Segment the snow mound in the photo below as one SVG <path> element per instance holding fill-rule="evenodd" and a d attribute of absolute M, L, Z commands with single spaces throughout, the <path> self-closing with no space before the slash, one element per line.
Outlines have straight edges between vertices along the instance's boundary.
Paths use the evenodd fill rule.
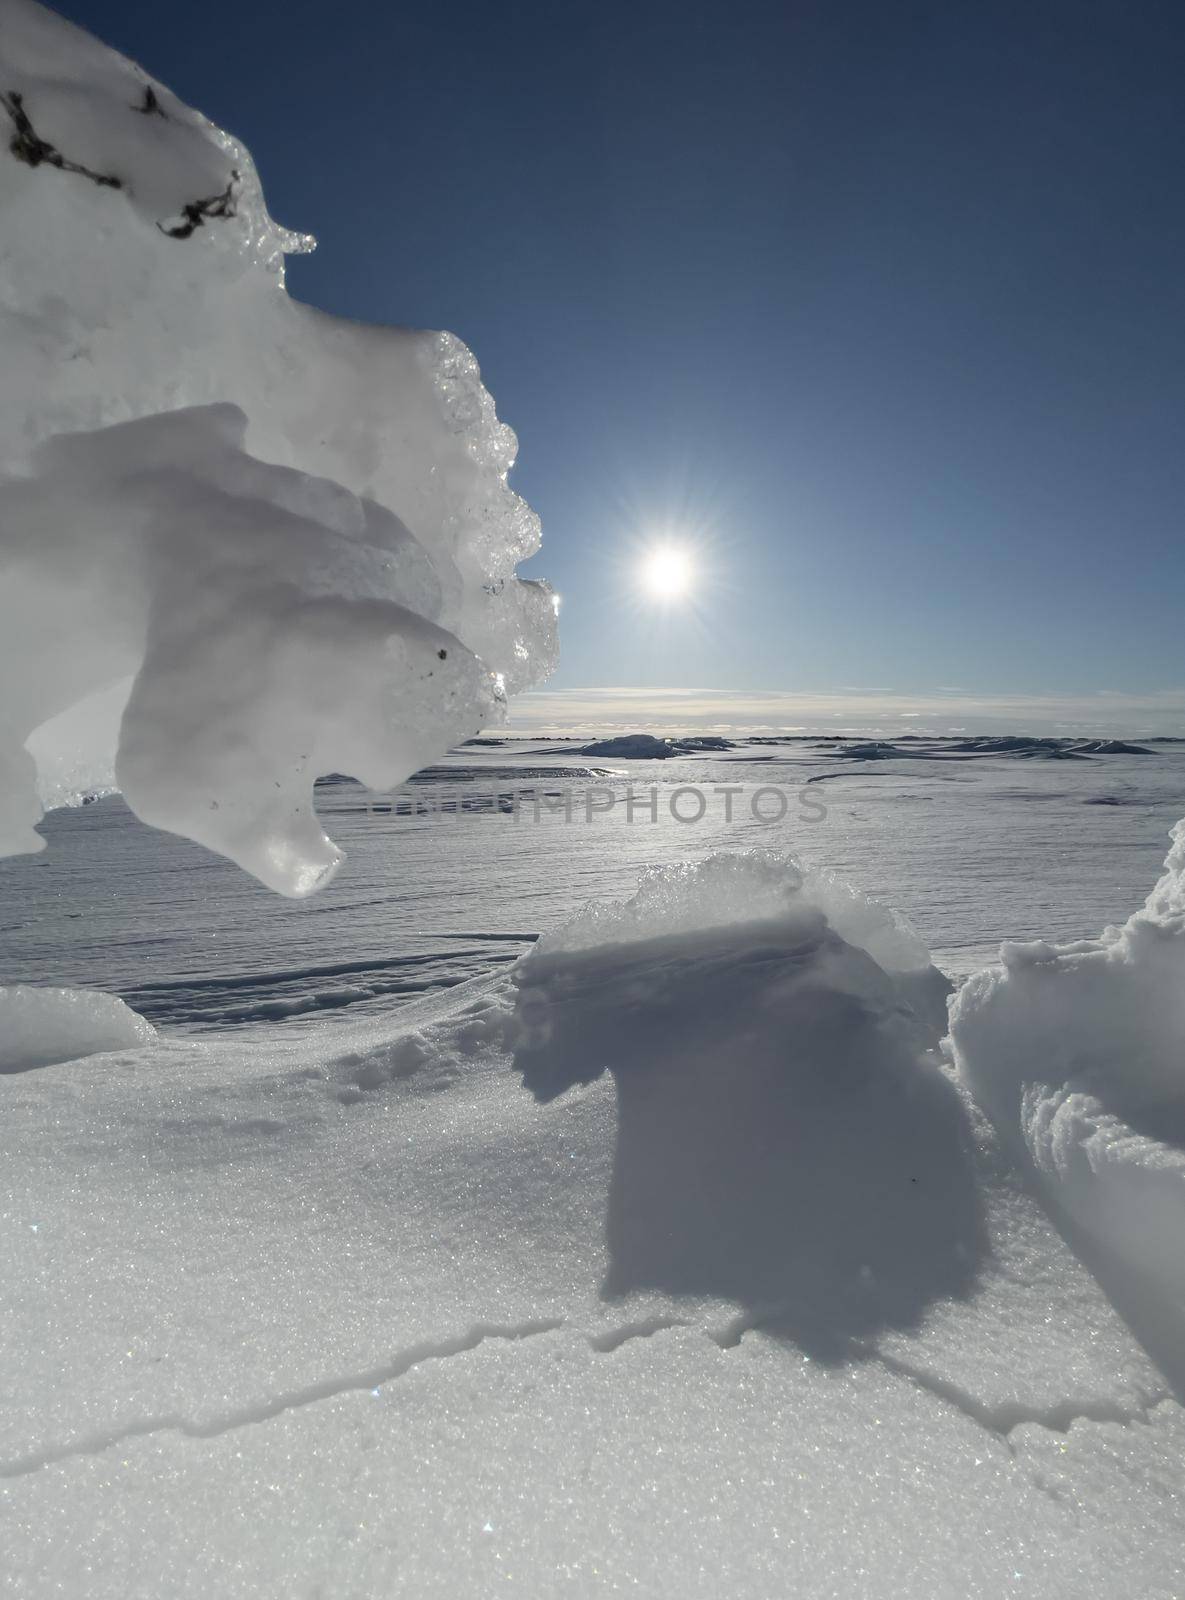
<path fill-rule="evenodd" d="M 609 1298 L 645 1290 L 731 1299 L 820 1360 L 850 1357 L 854 1342 L 887 1327 L 914 1327 L 933 1300 L 969 1291 L 982 1245 L 962 1101 L 926 1053 L 941 1032 L 914 1002 L 912 937 L 879 908 L 804 877 L 793 862 L 754 853 L 651 873 L 631 902 L 592 911 L 539 943 L 517 966 L 515 1063 L 529 1089 L 544 1103 L 609 1069 L 617 1082 L 618 1138 L 607 1225 Z M 871 944 L 907 969 L 902 981 L 871 957 Z"/>
<path fill-rule="evenodd" d="M 827 871 L 807 871 L 793 858 L 772 851 L 754 850 L 735 853 L 717 853 L 702 861 L 653 869 L 643 874 L 637 892 L 626 901 L 593 902 L 567 924 L 541 938 L 531 958 L 613 944 L 628 945 L 660 936 L 766 923 L 815 933 L 827 923 L 842 939 L 864 951 L 888 973 L 913 974 L 930 971 L 929 953 L 920 936 L 899 913 L 864 895 Z"/>
<path fill-rule="evenodd" d="M 1083 1249 L 1098 1274 L 1177 1380 L 1185 1376 L 1180 1350 L 1185 1330 L 1185 825 L 1178 822 L 1163 875 L 1140 910 L 1121 926 L 1107 928 L 1099 938 L 1056 947 L 1043 941 L 1003 945 L 1001 966 L 970 978 L 951 1003 L 951 1035 L 956 1061 L 972 1091 L 1030 1163 L 1051 1205 L 1084 1239 Z"/>
<path fill-rule="evenodd" d="M 902 753 L 891 743 L 874 741 L 845 745 L 833 752 L 836 759 L 879 760 L 898 759 Z"/>
<path fill-rule="evenodd" d="M 644 760 L 667 759 L 681 753 L 671 740 L 646 734 L 630 734 L 593 742 L 580 748 L 580 754 L 621 759 L 635 759 Z"/>
<path fill-rule="evenodd" d="M 1094 747 L 1084 741 L 1070 748 L 1070 741 L 1053 737 L 987 735 L 951 741 L 949 748 L 954 751 L 972 754 L 1013 756 L 1020 759 L 1076 760 L 1089 758 L 1087 752 Z"/>
<path fill-rule="evenodd" d="M 516 580 L 514 566 L 539 546 L 538 519 L 506 485 L 517 440 L 497 419 L 472 355 L 451 335 L 368 328 L 321 315 L 290 300 L 283 287 L 283 252 L 312 245 L 272 223 L 248 152 L 132 65 L 30 0 L 4 0 L 0 47 L 0 112 L 11 132 L 0 158 L 0 335 L 5 351 L 0 416 L 0 854 L 39 850 L 40 804 L 69 802 L 117 783 L 142 819 L 208 844 L 284 894 L 305 895 L 327 880 L 341 858 L 312 814 L 312 783 L 334 769 L 387 788 L 502 714 L 505 696 L 543 677 L 554 661 L 554 599 L 544 585 Z"/>
<path fill-rule="evenodd" d="M 734 742 L 719 736 L 697 736 L 673 739 L 642 733 L 633 733 L 596 741 L 580 748 L 579 753 L 620 759 L 659 760 L 681 755 L 705 755 L 725 752 L 735 748 Z"/>
<path fill-rule="evenodd" d="M 104 1052 L 146 1045 L 157 1037 L 154 1027 L 117 997 L 96 991 L 18 985 L 0 988 L 0 1074 L 11 1074 Z"/>
<path fill-rule="evenodd" d="M 1147 755 L 1153 753 L 1145 746 L 1131 743 L 1110 737 L 1109 739 L 1099 739 L 1077 743 L 1073 747 L 1078 753 L 1095 754 Z"/>

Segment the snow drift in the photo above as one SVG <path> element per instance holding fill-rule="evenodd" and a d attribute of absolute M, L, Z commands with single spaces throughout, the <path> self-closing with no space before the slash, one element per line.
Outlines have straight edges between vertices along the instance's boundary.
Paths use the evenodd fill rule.
<path fill-rule="evenodd" d="M 9 135 L 0 162 L 0 342 L 0 853 L 40 850 L 40 801 L 61 802 L 116 781 L 140 817 L 209 845 L 287 895 L 313 891 L 341 860 L 312 813 L 312 782 L 325 771 L 346 771 L 385 789 L 500 714 L 505 695 L 540 679 L 554 659 L 554 604 L 545 586 L 516 580 L 514 566 L 539 546 L 538 520 L 506 484 L 517 441 L 496 416 L 471 354 L 450 335 L 369 328 L 326 317 L 290 300 L 283 287 L 283 254 L 312 245 L 271 222 L 249 154 L 133 65 L 29 0 L 4 0 L 0 12 L 0 113 Z M 92 696 L 103 696 L 104 717 L 91 716 Z"/>
<path fill-rule="evenodd" d="M 1108 927 L 1098 939 L 1057 946 L 1042 942 L 1003 945 L 1002 966 L 971 978 L 951 1001 L 951 1033 L 956 1060 L 973 1092 L 1030 1164 L 1049 1203 L 1074 1231 L 1094 1268 L 1177 1382 L 1185 1380 L 1181 1351 L 1185 1330 L 1185 828 L 1178 823 L 1163 874 L 1142 908 L 1120 927 Z"/>
<path fill-rule="evenodd" d="M 650 873 L 630 902 L 591 910 L 540 942 L 517 966 L 515 1063 L 527 1086 L 544 1102 L 609 1070 L 616 1082 L 618 1135 L 607 1223 L 609 1297 L 657 1288 L 673 1295 L 727 1298 L 817 1358 L 836 1361 L 883 1327 L 915 1327 L 932 1300 L 968 1293 L 982 1247 L 965 1109 L 931 1056 L 940 1034 L 933 1001 L 945 991 L 913 930 L 883 908 L 778 856 L 755 851 Z"/>

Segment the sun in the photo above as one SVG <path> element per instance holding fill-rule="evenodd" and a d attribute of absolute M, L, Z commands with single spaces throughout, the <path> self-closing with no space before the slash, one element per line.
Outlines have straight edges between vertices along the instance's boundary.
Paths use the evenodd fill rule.
<path fill-rule="evenodd" d="M 643 556 L 638 573 L 641 590 L 652 599 L 669 603 L 682 599 L 689 595 L 694 585 L 696 574 L 694 561 L 686 549 L 674 544 L 663 544 L 652 549 Z"/>

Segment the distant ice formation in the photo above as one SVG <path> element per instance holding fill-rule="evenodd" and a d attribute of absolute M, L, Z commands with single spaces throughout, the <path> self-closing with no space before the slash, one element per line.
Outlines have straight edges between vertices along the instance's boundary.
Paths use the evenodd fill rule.
<path fill-rule="evenodd" d="M 0 855 L 41 850 L 40 810 L 117 784 L 139 817 L 219 850 L 282 894 L 305 895 L 326 881 L 342 858 L 313 815 L 312 784 L 323 772 L 347 771 L 379 789 L 392 787 L 446 748 L 499 718 L 506 694 L 538 682 L 555 660 L 554 603 L 547 586 L 515 579 L 515 566 L 539 546 L 538 519 L 505 483 L 517 440 L 498 420 L 471 353 L 451 335 L 367 327 L 326 316 L 290 300 L 283 286 L 283 255 L 313 245 L 271 221 L 249 153 L 132 64 L 30 0 L 4 0 L 0 41 L 0 275 L 0 343 Z"/>
<path fill-rule="evenodd" d="M 595 741 L 582 747 L 580 753 L 617 759 L 635 759 L 644 760 L 665 759 L 679 755 L 720 753 L 734 748 L 734 742 L 720 736 L 700 736 L 671 739 L 643 733 L 632 733 Z"/>
<path fill-rule="evenodd" d="M 615 759 L 667 759 L 681 753 L 671 740 L 652 735 L 639 733 L 623 735 L 593 742 L 582 747 L 579 753 Z"/>

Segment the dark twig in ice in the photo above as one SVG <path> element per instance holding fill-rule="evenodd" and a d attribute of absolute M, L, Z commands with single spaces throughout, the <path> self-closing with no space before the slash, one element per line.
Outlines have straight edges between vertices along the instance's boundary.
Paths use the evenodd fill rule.
<path fill-rule="evenodd" d="M 117 176 L 99 173 L 64 157 L 57 148 L 37 135 L 23 104 L 23 96 L 14 90 L 0 97 L 14 125 L 15 131 L 9 146 L 11 152 L 17 159 L 34 168 L 44 164 L 84 176 L 99 185 L 119 189 L 123 187 L 122 180 Z"/>
<path fill-rule="evenodd" d="M 237 194 L 240 177 L 238 171 L 234 170 L 224 190 L 219 194 L 186 204 L 182 209 L 183 221 L 168 227 L 158 223 L 160 231 L 170 237 L 178 239 L 188 238 L 210 218 L 224 219 L 234 217 L 237 213 Z"/>
<path fill-rule="evenodd" d="M 144 115 L 156 115 L 167 121 L 168 115 L 161 106 L 152 86 L 146 84 L 142 103 L 133 109 Z"/>

